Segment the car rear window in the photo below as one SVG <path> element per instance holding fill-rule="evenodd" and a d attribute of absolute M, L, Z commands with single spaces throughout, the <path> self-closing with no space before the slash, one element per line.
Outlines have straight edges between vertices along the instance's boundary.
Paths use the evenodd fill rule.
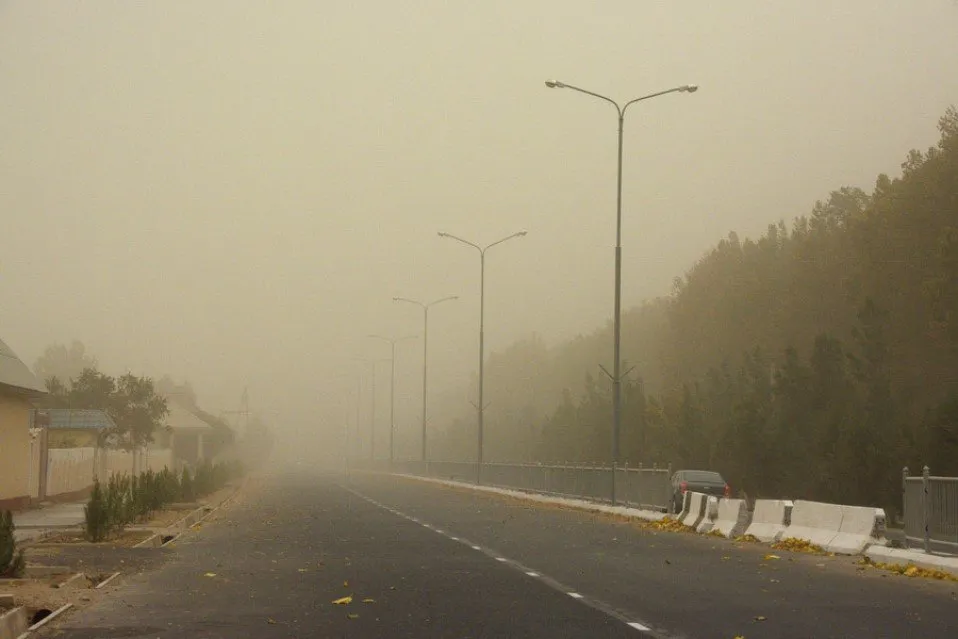
<path fill-rule="evenodd" d="M 701 482 L 705 482 L 724 483 L 724 480 L 720 474 L 716 472 L 706 471 L 686 471 L 683 473 L 683 477 L 686 481 Z"/>

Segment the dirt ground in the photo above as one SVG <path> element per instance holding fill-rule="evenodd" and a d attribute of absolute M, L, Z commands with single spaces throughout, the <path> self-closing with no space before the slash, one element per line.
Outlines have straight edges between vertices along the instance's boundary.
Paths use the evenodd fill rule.
<path fill-rule="evenodd" d="M 117 536 L 103 542 L 102 545 L 118 547 L 132 547 L 141 542 L 151 537 L 154 533 L 148 530 L 125 530 Z M 64 544 L 89 544 L 82 531 L 68 531 L 49 536 L 38 542 L 37 546 L 46 546 Z"/>
<path fill-rule="evenodd" d="M 13 594 L 16 606 L 23 606 L 30 610 L 47 609 L 52 611 L 68 603 L 72 603 L 77 607 L 82 607 L 89 604 L 99 592 L 93 589 L 94 584 L 100 581 L 100 575 L 96 575 L 93 579 L 81 577 L 61 588 L 54 587 L 59 583 L 72 576 L 72 573 L 51 578 L 8 580 L 0 581 L 0 594 Z"/>

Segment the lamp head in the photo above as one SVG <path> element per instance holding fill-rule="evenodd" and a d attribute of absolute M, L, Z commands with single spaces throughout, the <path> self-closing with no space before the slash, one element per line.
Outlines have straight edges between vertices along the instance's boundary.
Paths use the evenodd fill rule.
<path fill-rule="evenodd" d="M 684 92 L 692 93 L 696 92 L 698 90 L 698 86 L 693 84 L 691 85 L 686 85 L 680 90 Z"/>
<path fill-rule="evenodd" d="M 549 88 L 565 88 L 565 86 L 562 82 L 558 81 L 550 80 L 546 80 L 545 85 Z"/>

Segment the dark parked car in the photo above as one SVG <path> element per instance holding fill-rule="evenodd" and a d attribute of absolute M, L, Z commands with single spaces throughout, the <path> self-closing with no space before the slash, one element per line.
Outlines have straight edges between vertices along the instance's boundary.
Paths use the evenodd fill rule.
<path fill-rule="evenodd" d="M 697 492 L 719 497 L 728 497 L 730 493 L 730 487 L 724 479 L 718 472 L 699 470 L 679 470 L 673 474 L 671 481 L 672 489 L 672 510 L 676 513 L 682 510 L 685 492 Z"/>

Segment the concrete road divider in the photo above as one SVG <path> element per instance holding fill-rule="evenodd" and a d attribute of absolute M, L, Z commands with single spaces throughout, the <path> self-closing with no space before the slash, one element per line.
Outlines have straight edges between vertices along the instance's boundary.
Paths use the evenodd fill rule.
<path fill-rule="evenodd" d="M 710 496 L 705 500 L 705 510 L 704 515 L 695 525 L 696 532 L 704 534 L 710 532 L 713 528 L 718 515 L 718 498 Z"/>
<path fill-rule="evenodd" d="M 780 540 L 790 522 L 793 509 L 793 502 L 786 500 L 761 500 L 756 500 L 750 523 L 746 528 L 744 534 L 753 536 L 763 542 L 772 543 Z"/>
<path fill-rule="evenodd" d="M 691 500 L 691 493 L 685 492 L 682 496 L 682 509 L 675 515 L 675 519 L 680 522 L 684 521 L 684 519 L 688 516 L 690 508 Z"/>
<path fill-rule="evenodd" d="M 800 500 L 796 500 L 794 504 L 790 524 L 783 533 L 782 539 L 794 538 L 804 540 L 825 550 L 837 535 L 842 523 L 842 505 Z"/>
<path fill-rule="evenodd" d="M 686 515 L 679 521 L 684 525 L 695 529 L 706 515 L 707 495 L 695 492 L 687 492 L 686 497 L 688 508 L 682 508 Z"/>
<path fill-rule="evenodd" d="M 842 521 L 837 534 L 831 541 L 826 549 L 831 552 L 843 554 L 860 554 L 868 547 L 872 545 L 885 545 L 885 513 L 883 509 L 871 507 L 842 506 Z"/>
<path fill-rule="evenodd" d="M 849 506 L 799 500 L 794 503 L 790 524 L 782 534 L 782 538 L 794 538 L 806 540 L 827 551 L 843 554 L 859 554 L 870 544 L 884 544 L 885 515 L 883 510 L 872 507 Z"/>
<path fill-rule="evenodd" d="M 717 515 L 712 530 L 717 531 L 727 538 L 739 537 L 749 525 L 749 514 L 746 501 L 742 499 L 729 499 L 723 498 L 717 502 Z"/>

